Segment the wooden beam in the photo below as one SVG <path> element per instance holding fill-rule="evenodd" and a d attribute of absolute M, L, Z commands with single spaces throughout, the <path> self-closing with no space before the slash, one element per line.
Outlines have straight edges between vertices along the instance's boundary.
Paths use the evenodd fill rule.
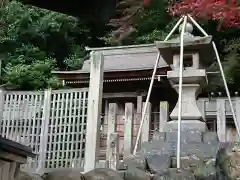
<path fill-rule="evenodd" d="M 148 94 L 145 92 L 140 93 L 134 92 L 121 92 L 117 93 L 103 93 L 103 97 L 104 99 L 115 98 L 121 98 L 123 97 L 132 98 L 130 97 L 134 98 L 140 96 L 145 96 Z"/>

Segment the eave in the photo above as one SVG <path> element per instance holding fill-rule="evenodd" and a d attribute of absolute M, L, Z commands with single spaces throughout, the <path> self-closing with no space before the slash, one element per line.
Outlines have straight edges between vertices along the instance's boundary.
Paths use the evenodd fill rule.
<path fill-rule="evenodd" d="M 104 75 L 104 81 L 105 83 L 118 82 L 139 81 L 147 81 L 151 80 L 153 70 L 151 69 L 149 70 L 134 71 L 114 72 L 105 72 Z M 53 74 L 55 75 L 66 84 L 84 84 L 89 83 L 90 74 L 88 73 L 79 73 L 79 71 L 63 72 L 65 71 L 54 71 Z M 166 75 L 168 68 L 161 68 L 157 70 L 155 79 L 156 79 L 160 78 L 157 76 Z"/>

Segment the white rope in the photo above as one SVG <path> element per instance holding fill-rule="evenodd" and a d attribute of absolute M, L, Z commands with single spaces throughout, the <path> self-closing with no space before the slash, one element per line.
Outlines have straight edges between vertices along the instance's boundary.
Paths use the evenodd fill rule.
<path fill-rule="evenodd" d="M 178 129 L 177 150 L 177 168 L 180 168 L 180 160 L 181 142 L 181 125 L 182 107 L 182 86 L 183 66 L 183 62 L 184 44 L 184 37 L 185 29 L 187 21 L 187 16 L 184 16 L 184 20 L 183 25 L 181 30 L 180 43 L 180 61 L 179 78 L 179 84 L 178 107 Z"/>
<path fill-rule="evenodd" d="M 141 120 L 140 125 L 137 136 L 136 141 L 136 143 L 133 151 L 133 155 L 135 155 L 137 150 L 138 144 L 140 139 L 141 133 L 145 118 L 146 114 L 146 112 L 147 108 L 151 93 L 153 84 L 154 83 L 154 79 L 158 65 L 159 61 L 161 56 L 160 57 L 160 52 L 159 52 L 156 60 L 152 76 L 148 92 L 145 105 L 143 111 Z M 167 41 L 175 31 L 182 21 L 183 19 L 183 17 L 179 19 L 179 20 L 173 28 L 165 39 L 164 41 Z"/>
<path fill-rule="evenodd" d="M 215 53 L 217 60 L 220 70 L 220 71 L 224 85 L 228 99 L 231 110 L 233 117 L 236 128 L 239 136 L 240 136 L 240 129 L 239 125 L 237 121 L 236 115 L 234 110 L 231 98 L 228 86 L 226 80 L 223 69 L 220 59 L 218 51 L 216 47 L 215 42 L 212 41 L 212 45 L 215 52 Z M 189 18 L 196 27 L 202 32 L 205 37 L 209 36 L 203 28 L 189 15 L 188 16 Z"/>

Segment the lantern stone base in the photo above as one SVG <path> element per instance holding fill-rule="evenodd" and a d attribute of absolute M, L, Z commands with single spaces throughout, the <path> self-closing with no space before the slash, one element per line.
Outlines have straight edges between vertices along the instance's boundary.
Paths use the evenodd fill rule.
<path fill-rule="evenodd" d="M 185 120 L 200 120 L 202 119 L 202 115 L 197 105 L 196 98 L 197 95 L 200 88 L 200 85 L 198 84 L 183 84 L 182 87 L 182 103 L 181 118 Z M 173 120 L 177 120 L 178 118 L 179 101 L 177 103 L 170 115 L 171 119 Z M 179 88 L 179 85 L 173 85 L 174 89 L 178 92 Z"/>
<path fill-rule="evenodd" d="M 181 131 L 193 131 L 204 132 L 208 131 L 208 129 L 206 123 L 198 120 L 181 120 Z M 170 121 L 165 124 L 165 128 L 164 128 L 166 132 L 171 131 L 177 131 L 178 129 L 178 122 L 177 120 L 173 120 L 171 121 Z"/>

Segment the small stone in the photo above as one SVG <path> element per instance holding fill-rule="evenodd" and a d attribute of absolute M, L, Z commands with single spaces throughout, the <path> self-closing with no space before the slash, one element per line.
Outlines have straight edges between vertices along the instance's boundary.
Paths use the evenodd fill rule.
<path fill-rule="evenodd" d="M 98 169 L 94 169 L 88 172 L 83 175 L 84 179 L 85 180 L 123 180 L 123 179 L 118 172 L 112 169 L 104 168 L 96 168 Z"/>
<path fill-rule="evenodd" d="M 45 180 L 83 180 L 83 175 L 78 171 L 80 170 L 72 169 L 61 169 L 63 170 L 58 170 L 50 172 L 45 175 Z"/>
<path fill-rule="evenodd" d="M 171 164 L 171 156 L 169 155 L 160 155 L 154 154 L 146 158 L 148 168 L 149 172 L 153 173 L 154 174 L 163 170 L 166 169 L 170 168 Z"/>
<path fill-rule="evenodd" d="M 146 172 L 134 167 L 129 167 L 125 172 L 124 176 L 124 180 L 151 180 L 150 176 L 146 173 Z"/>
<path fill-rule="evenodd" d="M 165 140 L 166 133 L 165 132 L 161 132 L 155 131 L 152 138 L 152 141 L 158 141 L 160 144 L 160 142 L 164 142 Z"/>
<path fill-rule="evenodd" d="M 153 180 L 195 180 L 195 178 L 192 172 L 191 174 L 191 171 L 182 169 L 181 169 L 171 168 L 167 170 L 159 173 L 160 174 L 156 174 L 152 179 Z"/>
<path fill-rule="evenodd" d="M 130 167 L 134 167 L 142 170 L 145 171 L 147 166 L 145 156 L 144 158 L 144 154 L 141 154 L 139 153 L 135 155 L 130 155 L 126 157 L 124 157 L 123 163 L 119 166 L 121 167 L 125 167 L 125 169 L 128 169 Z"/>

